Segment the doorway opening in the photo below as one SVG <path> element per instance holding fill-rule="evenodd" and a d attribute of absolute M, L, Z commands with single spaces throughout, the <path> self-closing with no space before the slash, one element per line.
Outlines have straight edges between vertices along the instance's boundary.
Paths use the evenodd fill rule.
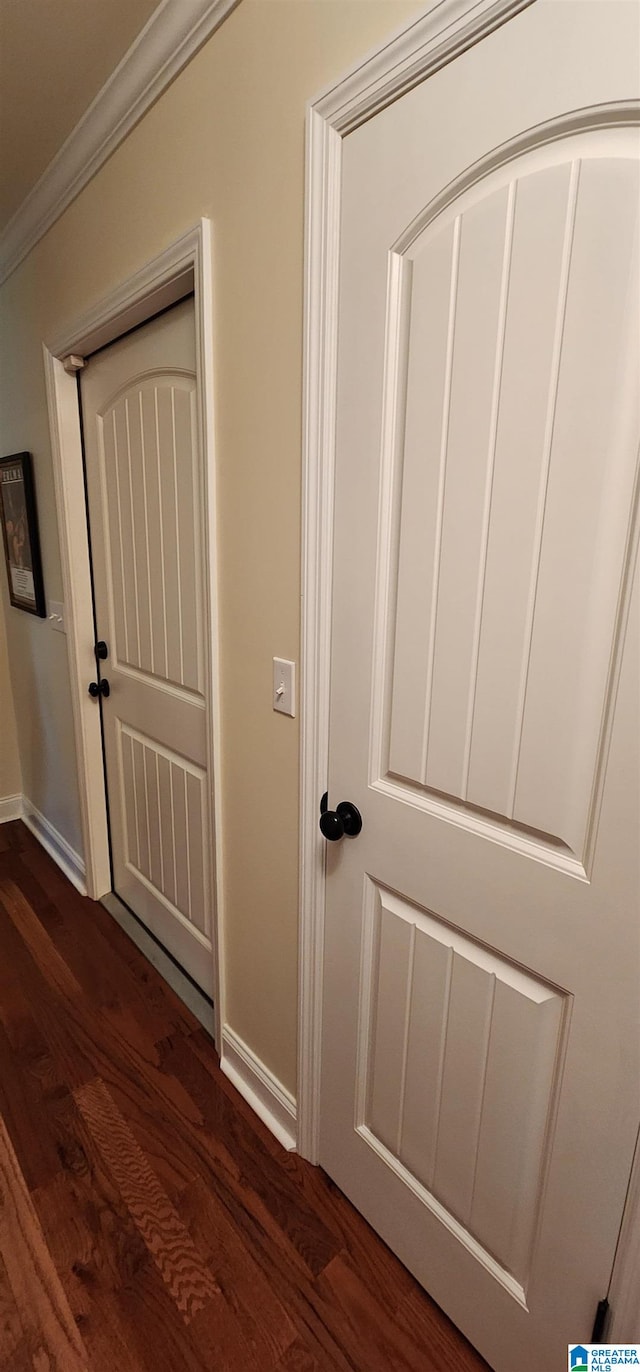
<path fill-rule="evenodd" d="M 69 664 L 88 895 L 103 902 L 162 971 L 211 1029 L 219 1050 L 222 1013 L 219 974 L 222 882 L 219 819 L 219 737 L 210 224 L 205 219 L 44 349 L 62 563 Z M 95 610 L 87 513 L 101 551 Z M 167 365 L 166 345 L 177 319 L 183 353 Z M 82 420 L 93 470 L 85 500 Z M 134 358 L 135 386 L 113 373 Z M 91 374 L 104 377 L 103 394 L 91 398 Z M 182 431 L 185 473 L 178 468 L 176 432 Z M 112 838 L 105 786 L 105 760 L 112 807 Z M 76 374 L 91 357 L 85 381 L 78 386 Z M 104 753 L 101 719 L 110 710 Z M 95 433 L 86 432 L 92 404 Z M 165 575 L 164 552 L 175 560 Z M 155 508 L 150 484 L 156 471 Z M 114 565 L 115 538 L 122 556 Z M 175 718 L 166 738 L 168 712 Z M 147 625 L 141 652 L 141 620 Z M 154 615 L 155 645 L 149 638 Z M 108 655 L 96 658 L 96 644 Z M 158 601 L 157 585 L 167 594 Z"/>

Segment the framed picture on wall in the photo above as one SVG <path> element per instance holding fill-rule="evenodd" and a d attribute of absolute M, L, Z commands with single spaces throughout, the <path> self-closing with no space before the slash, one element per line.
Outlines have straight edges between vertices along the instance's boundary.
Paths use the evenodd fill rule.
<path fill-rule="evenodd" d="M 41 617 L 46 615 L 31 455 L 28 451 L 0 458 L 0 514 L 11 605 Z"/>

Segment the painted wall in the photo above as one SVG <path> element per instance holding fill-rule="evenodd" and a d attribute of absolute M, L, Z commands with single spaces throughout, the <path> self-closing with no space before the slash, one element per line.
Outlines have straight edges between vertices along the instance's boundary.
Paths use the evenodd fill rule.
<path fill-rule="evenodd" d="M 82 846 L 65 636 L 52 630 L 47 621 L 10 607 L 6 580 L 2 577 L 2 593 L 24 794 L 61 833 L 78 853 Z M 36 287 L 31 268 L 35 263 L 30 259 L 0 290 L 0 454 L 27 450 L 32 452 L 46 601 L 63 599 L 42 356 L 42 340 L 51 329 L 44 299 L 45 284 Z M 33 290 L 43 293 L 38 299 Z"/>
<path fill-rule="evenodd" d="M 223 751 L 222 766 L 226 896 L 226 968 L 228 1021 L 289 1089 L 295 1090 L 298 884 L 298 722 L 273 713 L 271 706 L 272 655 L 299 659 L 302 318 L 303 294 L 304 124 L 306 102 L 418 10 L 415 0 L 244 0 L 6 284 L 0 295 L 4 326 L 0 376 L 1 451 L 27 447 L 34 452 L 47 594 L 61 599 L 60 567 L 40 345 L 204 215 L 214 222 L 215 321 L 220 563 Z M 22 614 L 7 626 L 25 792 L 76 849 L 81 847 L 64 637 Z"/>
<path fill-rule="evenodd" d="M 22 789 L 21 775 L 13 697 L 10 677 L 5 625 L 5 610 L 0 600 L 0 806 L 3 799 L 20 794 Z M 15 611 L 10 612 L 16 615 L 21 612 Z M 0 539 L 0 554 L 2 552 Z M 0 574 L 4 576 L 4 570 Z"/>

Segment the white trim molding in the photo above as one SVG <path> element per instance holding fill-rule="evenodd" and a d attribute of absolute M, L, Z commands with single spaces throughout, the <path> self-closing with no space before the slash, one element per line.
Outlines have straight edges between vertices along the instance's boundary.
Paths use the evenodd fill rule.
<path fill-rule="evenodd" d="M 221 813 L 216 504 L 216 479 L 214 437 L 214 393 L 212 249 L 210 220 L 203 220 L 43 347 L 61 559 L 70 683 L 88 896 L 97 900 L 112 891 L 100 719 L 85 686 L 95 671 L 93 609 L 78 391 L 75 373 L 64 368 L 70 353 L 81 359 L 193 291 L 194 299 L 199 438 L 203 457 L 205 520 L 205 633 L 207 660 L 206 722 L 208 771 L 213 799 L 209 848 L 211 860 L 211 890 L 215 892 L 213 931 L 215 1038 L 219 1052 L 223 1009 L 223 848 L 220 829 Z"/>
<path fill-rule="evenodd" d="M 136 39 L 45 171 L 6 226 L 0 238 L 0 283 L 8 277 L 55 222 L 199 49 L 220 25 L 239 0 L 162 0 Z"/>
<path fill-rule="evenodd" d="M 22 793 L 8 796 L 0 797 L 0 824 L 22 818 L 23 812 Z"/>
<path fill-rule="evenodd" d="M 85 878 L 85 865 L 83 859 L 56 828 L 25 795 L 22 799 L 22 817 L 27 827 L 78 891 L 83 895 L 87 894 Z"/>
<path fill-rule="evenodd" d="M 296 1149 L 296 1104 L 295 1099 L 238 1035 L 229 1026 L 225 1026 L 222 1036 L 221 1068 L 250 1106 L 288 1152 Z"/>
<path fill-rule="evenodd" d="M 342 139 L 366 120 L 529 5 L 534 0 L 435 0 L 421 17 L 402 30 L 311 103 L 307 110 L 303 475 L 301 756 L 298 1103 L 298 1150 L 312 1162 L 318 1162 L 321 1058 L 325 867 L 325 846 L 318 832 L 319 799 L 326 788 L 329 729 L 333 514 L 337 364 L 337 341 Z"/>

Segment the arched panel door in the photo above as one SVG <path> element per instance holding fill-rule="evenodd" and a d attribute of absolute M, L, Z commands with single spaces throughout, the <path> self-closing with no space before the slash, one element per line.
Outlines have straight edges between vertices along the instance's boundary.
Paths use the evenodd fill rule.
<path fill-rule="evenodd" d="M 640 169 L 637 117 L 639 11 L 628 4 L 534 4 L 348 137 L 344 148 L 329 796 L 352 801 L 362 813 L 362 834 L 329 846 L 328 863 L 321 1161 L 498 1372 L 563 1366 L 569 1340 L 588 1341 L 597 1303 L 607 1292 L 639 1121 L 638 722 L 638 269 Z"/>
<path fill-rule="evenodd" d="M 214 914 L 211 866 L 210 787 L 207 768 L 202 462 L 197 423 L 193 301 L 189 299 L 90 358 L 81 382 L 97 632 L 109 654 L 99 665 L 111 691 L 100 699 L 108 793 L 114 890 L 209 996 L 213 990 L 212 922 Z"/>

